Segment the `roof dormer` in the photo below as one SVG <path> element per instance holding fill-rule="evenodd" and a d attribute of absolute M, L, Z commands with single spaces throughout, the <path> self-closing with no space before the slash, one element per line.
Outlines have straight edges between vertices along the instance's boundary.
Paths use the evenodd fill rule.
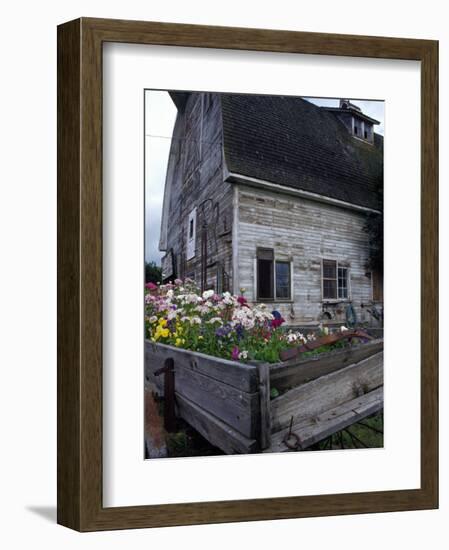
<path fill-rule="evenodd" d="M 344 125 L 351 135 L 366 142 L 373 144 L 374 142 L 374 125 L 378 125 L 380 122 L 372 118 L 362 112 L 361 108 L 354 104 L 348 99 L 340 99 L 339 103 L 339 107 L 321 107 L 324 109 L 334 114 Z"/>

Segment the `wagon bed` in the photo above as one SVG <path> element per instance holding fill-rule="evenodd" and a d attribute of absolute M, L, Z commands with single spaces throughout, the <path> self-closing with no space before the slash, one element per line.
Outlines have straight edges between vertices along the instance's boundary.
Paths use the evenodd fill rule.
<path fill-rule="evenodd" d="M 145 363 L 146 391 L 153 391 L 164 396 L 164 377 L 154 374 L 169 365 L 174 372 L 174 398 L 177 414 L 204 436 L 210 443 L 228 454 L 262 452 L 280 452 L 305 449 L 328 436 L 361 420 L 383 408 L 383 338 L 362 344 L 310 357 L 274 364 L 261 363 L 243 364 L 149 341 L 145 342 Z M 279 397 L 269 399 L 272 387 L 280 393 Z"/>

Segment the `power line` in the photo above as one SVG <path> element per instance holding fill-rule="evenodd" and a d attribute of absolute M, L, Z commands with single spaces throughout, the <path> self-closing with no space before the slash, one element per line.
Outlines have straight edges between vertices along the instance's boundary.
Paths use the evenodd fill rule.
<path fill-rule="evenodd" d="M 192 138 L 182 137 L 177 137 L 160 135 L 152 134 L 145 134 L 145 138 L 146 137 L 171 140 L 184 141 L 189 141 L 194 142 L 211 145 L 218 144 L 216 145 L 221 145 L 221 140 L 216 140 L 212 142 L 209 141 Z"/>

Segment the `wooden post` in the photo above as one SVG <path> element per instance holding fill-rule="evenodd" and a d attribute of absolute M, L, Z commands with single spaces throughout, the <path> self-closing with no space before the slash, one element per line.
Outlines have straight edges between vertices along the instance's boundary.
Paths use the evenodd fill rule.
<path fill-rule="evenodd" d="M 271 445 L 271 418 L 270 395 L 270 377 L 269 364 L 263 363 L 258 365 L 259 381 L 260 409 L 260 442 L 261 450 L 268 449 Z"/>
<path fill-rule="evenodd" d="M 175 403 L 175 393 L 174 362 L 173 358 L 167 358 L 165 362 L 164 379 L 164 426 L 167 432 L 171 432 L 175 431 L 176 426 Z"/>

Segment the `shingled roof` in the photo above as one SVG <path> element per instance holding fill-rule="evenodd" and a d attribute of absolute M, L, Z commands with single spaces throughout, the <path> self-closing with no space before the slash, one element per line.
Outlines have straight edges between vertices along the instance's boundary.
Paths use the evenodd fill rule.
<path fill-rule="evenodd" d="M 375 134 L 374 145 L 362 141 L 351 136 L 341 121 L 332 113 L 301 98 L 286 96 L 270 96 L 221 94 L 225 158 L 229 171 L 235 173 L 310 192 L 358 205 L 375 209 L 382 208 L 378 191 L 383 186 L 383 137 Z"/>

